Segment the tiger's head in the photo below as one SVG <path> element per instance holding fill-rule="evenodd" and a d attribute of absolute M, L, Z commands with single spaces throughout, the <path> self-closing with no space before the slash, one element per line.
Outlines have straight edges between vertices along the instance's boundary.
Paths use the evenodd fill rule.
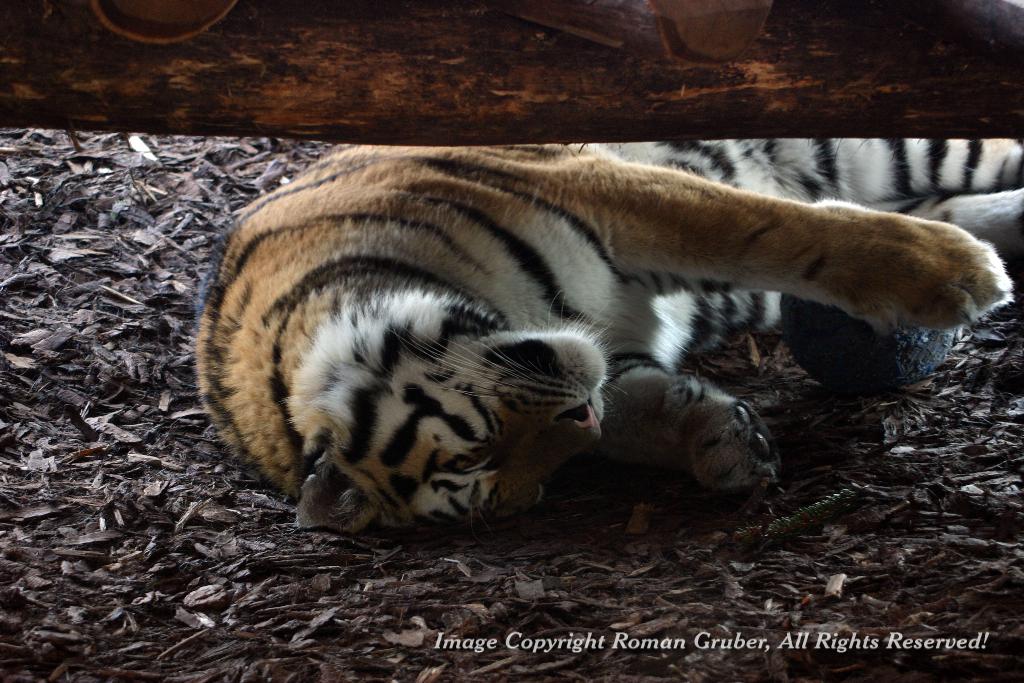
<path fill-rule="evenodd" d="M 334 316 L 316 330 L 309 353 L 298 371 L 289 409 L 297 429 L 303 436 L 307 473 L 299 499 L 299 524 L 355 531 L 371 523 L 394 526 L 425 520 L 446 521 L 491 514 L 501 516 L 523 510 L 540 500 L 544 483 L 569 457 L 593 448 L 599 437 L 603 406 L 600 390 L 607 370 L 603 354 L 594 337 L 580 327 L 528 332 L 509 330 L 501 318 L 454 298 L 428 294 L 408 294 L 381 299 Z"/>

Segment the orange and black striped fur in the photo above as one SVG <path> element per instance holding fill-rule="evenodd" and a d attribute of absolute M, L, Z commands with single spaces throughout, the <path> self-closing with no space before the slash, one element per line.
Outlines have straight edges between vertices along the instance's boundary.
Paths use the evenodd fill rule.
<path fill-rule="evenodd" d="M 881 326 L 902 322 L 941 328 L 969 323 L 1010 296 L 1010 282 L 992 245 L 1008 256 L 1023 251 L 1024 161 L 1019 143 L 1008 141 L 812 140 L 748 140 L 690 143 L 489 148 L 349 148 L 319 162 L 292 183 L 251 204 L 227 237 L 205 294 L 197 343 L 199 384 L 210 415 L 229 447 L 287 493 L 299 498 L 299 524 L 355 531 L 372 522 L 387 525 L 518 511 L 538 501 L 545 479 L 569 457 L 582 451 L 685 470 L 713 490 L 741 490 L 777 476 L 780 462 L 766 429 L 750 407 L 696 378 L 674 373 L 681 354 L 709 347 L 732 329 L 773 323 L 779 291 L 833 304 Z"/>

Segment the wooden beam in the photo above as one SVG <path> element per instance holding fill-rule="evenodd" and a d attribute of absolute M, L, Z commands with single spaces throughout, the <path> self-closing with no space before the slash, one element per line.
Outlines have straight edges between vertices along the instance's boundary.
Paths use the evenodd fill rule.
<path fill-rule="evenodd" d="M 1024 132 L 1024 91 L 1019 64 L 1001 62 L 918 28 L 881 1 L 776 0 L 762 35 L 740 59 L 724 65 L 695 67 L 644 58 L 507 16 L 485 0 L 418 1 L 406 0 L 308 0 L 302 3 L 245 0 L 204 34 L 175 45 L 143 45 L 115 35 L 99 24 L 82 0 L 23 0 L 0 3 L 0 125 L 204 134 L 292 136 L 354 142 L 422 144 L 464 144 L 665 139 L 691 137 L 828 136 L 1021 136 Z"/>

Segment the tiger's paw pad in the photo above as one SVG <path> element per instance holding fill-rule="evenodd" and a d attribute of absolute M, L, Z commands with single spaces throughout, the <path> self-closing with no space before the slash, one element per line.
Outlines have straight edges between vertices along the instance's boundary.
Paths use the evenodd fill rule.
<path fill-rule="evenodd" d="M 709 489 L 725 492 L 750 490 L 764 480 L 777 481 L 780 470 L 780 460 L 769 430 L 749 405 L 742 401 L 736 401 L 724 409 L 717 418 L 708 422 L 705 432 L 707 436 L 700 444 L 694 454 L 693 472 L 699 482 Z"/>

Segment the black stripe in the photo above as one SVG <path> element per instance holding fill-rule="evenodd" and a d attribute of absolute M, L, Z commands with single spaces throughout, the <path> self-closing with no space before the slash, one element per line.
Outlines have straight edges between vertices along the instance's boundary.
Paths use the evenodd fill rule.
<path fill-rule="evenodd" d="M 434 478 L 430 482 L 431 488 L 436 492 L 443 488 L 448 491 L 456 492 L 465 488 L 467 484 L 461 484 L 450 480 Z"/>
<path fill-rule="evenodd" d="M 1021 237 L 1024 238 L 1024 202 L 1022 202 L 1020 208 L 1021 212 L 1018 219 L 1020 224 L 1020 229 Z"/>
<path fill-rule="evenodd" d="M 700 279 L 698 284 L 702 292 L 706 294 L 719 293 L 725 293 L 731 291 L 732 287 L 731 283 L 708 279 Z"/>
<path fill-rule="evenodd" d="M 414 410 L 405 421 L 393 434 L 385 449 L 381 452 L 379 458 L 382 463 L 388 466 L 396 466 L 404 462 L 415 443 L 419 424 L 423 416 L 418 410 Z"/>
<path fill-rule="evenodd" d="M 745 247 L 749 248 L 762 237 L 766 234 L 780 227 L 778 224 L 770 224 L 761 227 L 748 234 L 745 239 Z"/>
<path fill-rule="evenodd" d="M 688 292 L 692 291 L 692 283 L 686 279 L 674 273 L 669 273 L 668 276 L 671 283 L 674 288 L 683 290 Z"/>
<path fill-rule="evenodd" d="M 714 312 L 706 298 L 700 297 L 697 300 L 697 309 L 691 321 L 692 329 L 690 346 L 695 349 L 707 347 L 717 337 L 716 326 L 714 320 Z"/>
<path fill-rule="evenodd" d="M 981 140 L 971 140 L 968 144 L 968 155 L 964 169 L 963 190 L 967 192 L 971 191 L 973 182 L 974 174 L 980 162 L 983 147 Z"/>
<path fill-rule="evenodd" d="M 274 347 L 273 368 L 270 379 L 270 391 L 272 399 L 285 430 L 289 443 L 296 454 L 302 450 L 302 438 L 291 422 L 287 404 L 290 394 L 284 380 L 281 366 L 280 349 Z"/>
<path fill-rule="evenodd" d="M 368 456 L 370 444 L 375 433 L 378 413 L 376 404 L 379 393 L 378 389 L 365 387 L 355 391 L 351 402 L 352 420 L 350 442 L 345 446 L 344 456 L 349 463 L 356 463 Z"/>
<path fill-rule="evenodd" d="M 666 372 L 665 368 L 648 353 L 638 352 L 624 352 L 611 355 L 609 364 L 611 368 L 607 378 L 609 382 L 613 382 L 628 373 L 640 368 L 654 369 Z"/>
<path fill-rule="evenodd" d="M 735 179 L 736 171 L 735 166 L 723 147 L 700 141 L 689 140 L 669 143 L 671 147 L 679 152 L 699 155 L 707 162 L 709 166 L 720 174 L 720 180 L 727 183 Z"/>
<path fill-rule="evenodd" d="M 419 423 L 424 417 L 436 417 L 444 421 L 451 431 L 466 441 L 476 441 L 480 440 L 470 425 L 462 417 L 445 412 L 440 402 L 426 394 L 420 386 L 407 384 L 404 394 L 405 403 L 413 405 L 415 409 L 402 426 L 396 430 L 387 446 L 380 454 L 380 461 L 386 466 L 396 466 L 403 462 L 414 445 Z"/>
<path fill-rule="evenodd" d="M 316 464 L 325 453 L 331 444 L 332 436 L 327 430 L 321 430 L 315 435 L 309 448 L 304 452 L 303 459 L 302 481 L 315 472 Z"/>
<path fill-rule="evenodd" d="M 435 237 L 457 256 L 472 263 L 480 270 L 481 267 L 462 247 L 458 245 L 442 227 L 426 221 L 407 219 L 385 214 L 359 212 L 355 213 L 327 214 L 314 217 L 302 223 L 283 227 L 259 234 L 248 242 L 221 281 L 225 283 L 225 288 L 230 288 L 232 282 L 241 272 L 257 248 L 270 239 L 280 237 L 290 237 L 315 227 L 321 227 L 327 222 L 339 223 L 347 221 L 362 221 L 371 222 L 375 221 L 408 229 L 426 232 Z"/>
<path fill-rule="evenodd" d="M 350 278 L 376 274 L 385 274 L 396 284 L 403 281 L 408 284 L 416 284 L 447 293 L 455 293 L 465 300 L 479 303 L 456 285 L 424 269 L 396 259 L 366 255 L 348 255 L 322 263 L 306 273 L 290 291 L 278 297 L 264 314 L 262 318 L 264 324 L 268 324 L 271 318 L 277 315 L 289 316 L 294 309 L 314 292 L 327 286 L 341 284 Z"/>
<path fill-rule="evenodd" d="M 655 365 L 659 365 L 650 353 L 644 352 L 622 352 L 612 354 L 609 360 L 609 364 L 613 367 L 624 362 L 643 362 Z"/>
<path fill-rule="evenodd" d="M 260 210 L 270 204 L 285 197 L 307 190 L 315 189 L 343 177 L 365 169 L 382 162 L 407 158 L 404 154 L 375 156 L 333 173 L 318 180 L 300 183 L 294 183 L 284 188 L 280 189 L 249 205 L 238 217 L 236 222 L 239 227 Z"/>
<path fill-rule="evenodd" d="M 895 209 L 898 213 L 910 214 L 932 199 L 934 197 L 925 196 L 923 197 L 916 198 L 902 204 Z"/>
<path fill-rule="evenodd" d="M 720 314 L 723 320 L 726 334 L 730 334 L 742 328 L 744 322 L 740 319 L 736 297 L 730 293 L 723 293 L 721 296 L 721 305 Z"/>
<path fill-rule="evenodd" d="M 424 376 L 428 381 L 439 384 L 442 384 L 452 379 L 456 375 L 456 371 L 453 369 L 446 369 L 441 371 L 431 372 L 426 372 Z M 423 353 L 421 350 L 413 348 L 413 352 L 419 355 Z M 429 360 L 434 360 L 433 357 L 428 358 L 426 355 L 422 355 L 423 358 Z"/>
<path fill-rule="evenodd" d="M 484 420 L 486 429 L 488 434 L 492 435 L 496 433 L 496 426 L 492 417 L 491 412 L 482 402 L 478 396 L 470 391 L 468 395 L 472 406 Z"/>
<path fill-rule="evenodd" d="M 541 208 L 555 215 L 568 223 L 572 229 L 594 249 L 598 256 L 620 281 L 628 281 L 628 277 L 621 273 L 594 229 L 579 217 L 567 210 L 530 193 L 518 191 L 504 186 L 488 185 L 493 189 L 520 198 L 532 206 Z M 426 157 L 413 157 L 419 162 L 437 171 L 450 176 L 478 180 L 478 176 L 487 175 L 504 180 L 509 180 L 524 183 L 528 182 L 508 173 L 480 165 L 446 159 Z"/>
<path fill-rule="evenodd" d="M 803 172 L 798 172 L 796 179 L 806 193 L 809 200 L 816 200 L 821 199 L 823 193 L 821 184 L 818 180 Z"/>
<path fill-rule="evenodd" d="M 381 498 L 385 501 L 386 505 L 394 509 L 401 507 L 399 501 L 386 490 L 383 486 L 375 477 L 368 473 L 361 470 L 373 483 L 373 488 L 372 493 L 379 498 Z"/>
<path fill-rule="evenodd" d="M 1021 152 L 1018 167 L 1015 188 L 1020 188 L 1024 187 L 1024 145 L 1018 140 L 1018 148 Z"/>
<path fill-rule="evenodd" d="M 442 206 L 458 214 L 484 229 L 493 237 L 503 244 L 510 257 L 544 292 L 545 300 L 553 303 L 562 317 L 583 317 L 580 313 L 566 303 L 564 293 L 558 283 L 555 275 L 542 255 L 530 245 L 507 229 L 499 225 L 483 212 L 471 206 L 452 200 L 433 197 L 422 197 L 423 201 L 435 206 Z"/>
<path fill-rule="evenodd" d="M 820 255 L 806 267 L 802 274 L 802 278 L 805 280 L 811 281 L 815 279 L 820 273 L 827 260 L 824 255 Z"/>
<path fill-rule="evenodd" d="M 219 278 L 219 274 L 227 248 L 228 235 L 221 235 L 216 240 L 210 254 L 210 265 L 200 283 L 199 290 L 195 304 L 195 328 L 197 333 L 199 325 L 209 299 L 216 289 Z M 223 300 L 223 294 L 219 299 Z"/>
<path fill-rule="evenodd" d="M 440 470 L 438 460 L 440 453 L 440 449 L 433 449 L 428 457 L 421 474 L 421 480 L 424 482 L 428 481 L 434 473 Z"/>
<path fill-rule="evenodd" d="M 507 329 L 507 321 L 500 320 L 492 313 L 476 309 L 467 303 L 454 303 L 447 308 L 448 315 L 443 322 L 441 328 L 441 336 L 446 339 L 453 335 L 460 335 L 471 334 L 475 336 L 484 336 L 500 329 Z"/>
<path fill-rule="evenodd" d="M 941 174 L 942 166 L 948 154 L 949 146 L 947 140 L 931 139 L 929 142 L 928 152 L 929 164 L 929 182 L 933 191 L 937 191 L 941 190 Z"/>
<path fill-rule="evenodd" d="M 243 434 L 234 419 L 234 414 L 226 407 L 226 401 L 234 394 L 233 390 L 228 390 L 224 385 L 226 370 L 223 363 L 223 351 L 212 341 L 217 331 L 213 329 L 206 339 L 199 342 L 206 344 L 207 368 L 206 376 L 210 391 L 203 393 L 201 397 L 206 408 L 210 411 L 221 436 L 234 446 L 240 456 L 246 459 L 254 459 Z M 211 322 L 211 330 L 215 323 Z"/>
<path fill-rule="evenodd" d="M 683 405 L 688 405 L 695 402 L 700 402 L 704 400 L 706 392 L 705 386 L 696 378 L 688 377 L 685 388 L 685 393 L 683 397 Z"/>
<path fill-rule="evenodd" d="M 693 174 L 701 177 L 705 177 L 705 174 L 702 170 L 691 164 L 680 160 L 669 160 L 668 166 L 677 170 Z"/>
<path fill-rule="evenodd" d="M 407 502 L 411 500 L 412 497 L 419 485 L 415 478 L 398 473 L 392 473 L 389 477 L 389 482 L 391 486 L 401 498 Z"/>
<path fill-rule="evenodd" d="M 831 140 L 827 138 L 819 138 L 814 141 L 816 148 L 816 160 L 819 170 L 825 178 L 831 191 L 838 196 L 840 194 L 838 180 L 838 173 L 836 159 L 836 153 Z"/>
<path fill-rule="evenodd" d="M 664 293 L 665 289 L 663 282 L 659 273 L 652 271 L 645 273 L 651 281 L 654 289 L 657 294 L 660 295 Z"/>
<path fill-rule="evenodd" d="M 411 334 L 410 324 L 407 323 L 405 327 L 400 330 L 391 325 L 384 331 L 379 372 L 384 379 L 390 377 L 399 360 L 403 345 L 414 346 L 408 341 Z"/>
<path fill-rule="evenodd" d="M 1009 160 L 1009 156 L 1004 156 L 1001 161 L 999 169 L 995 177 L 993 190 L 1002 190 L 1008 187 L 1004 184 L 1004 180 Z"/>
<path fill-rule="evenodd" d="M 765 321 L 766 310 L 765 297 L 765 293 L 758 291 L 750 292 L 750 309 L 747 320 L 749 325 L 753 327 L 760 327 Z"/>
<path fill-rule="evenodd" d="M 221 398 L 212 397 L 209 393 L 205 393 L 200 396 L 205 409 L 209 411 L 220 436 L 231 445 L 242 459 L 254 460 L 241 431 L 234 420 L 234 415 L 223 403 Z"/>
<path fill-rule="evenodd" d="M 541 374 L 547 377 L 557 377 L 560 373 L 560 367 L 555 350 L 549 345 L 539 339 L 528 339 L 523 341 L 497 346 L 489 350 L 484 356 L 485 361 L 494 365 Z"/>
<path fill-rule="evenodd" d="M 229 248 L 230 236 L 225 236 L 218 240 L 213 252 L 213 266 L 204 279 L 198 307 L 200 311 L 196 327 L 197 353 L 205 357 L 206 371 L 204 376 L 209 385 L 209 391 L 203 393 L 202 398 L 204 405 L 210 412 L 221 436 L 234 446 L 240 456 L 247 459 L 253 459 L 243 434 L 235 421 L 233 413 L 225 406 L 232 393 L 224 385 L 226 374 L 224 360 L 225 350 L 230 344 L 237 324 L 229 331 L 222 327 L 222 309 L 227 290 L 221 283 L 220 277 L 224 256 Z M 205 316 L 209 330 L 205 336 L 200 336 L 200 323 Z M 222 344 L 217 342 L 222 335 L 229 336 Z M 248 296 L 243 292 L 242 302 L 248 302 Z"/>
<path fill-rule="evenodd" d="M 429 341 L 420 340 L 420 344 L 412 344 L 410 338 L 404 337 L 402 343 L 406 343 L 414 355 L 428 362 L 435 363 L 447 352 L 452 336 L 472 335 L 474 337 L 482 337 L 500 329 L 507 329 L 507 325 L 503 327 L 494 316 L 473 309 L 466 303 L 455 303 L 447 307 L 447 314 L 440 327 L 438 339 Z M 455 375 L 455 371 L 439 371 L 430 373 L 434 382 L 443 383 Z"/>
<path fill-rule="evenodd" d="M 893 158 L 893 171 L 896 190 L 899 197 L 907 197 L 912 195 L 911 179 L 906 142 L 904 138 L 892 138 L 886 140 L 892 152 Z"/>

